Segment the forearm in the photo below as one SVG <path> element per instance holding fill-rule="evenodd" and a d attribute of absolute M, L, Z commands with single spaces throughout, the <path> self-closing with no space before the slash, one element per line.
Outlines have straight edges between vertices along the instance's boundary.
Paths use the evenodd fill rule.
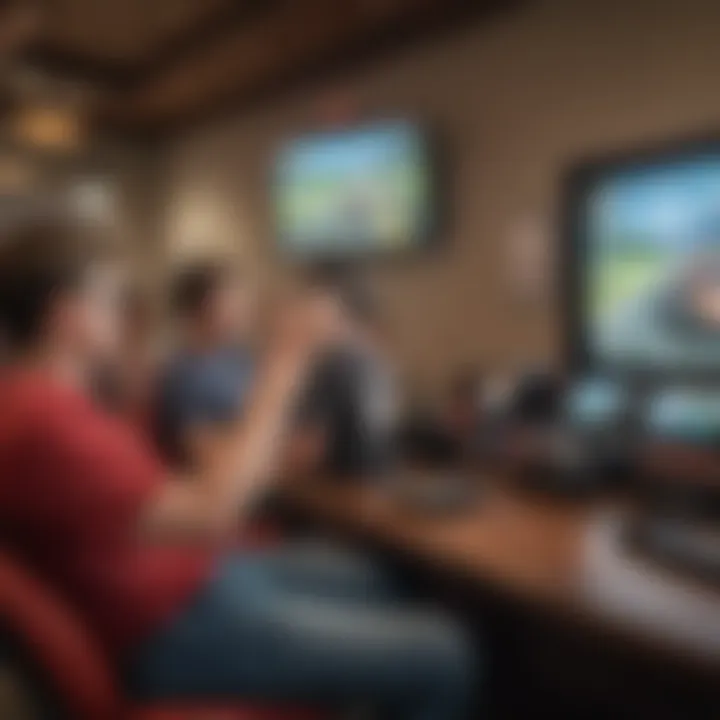
<path fill-rule="evenodd" d="M 270 482 L 281 458 L 282 443 L 286 431 L 291 408 L 304 375 L 307 358 L 297 355 L 281 355 L 270 360 L 252 393 L 248 408 L 241 421 L 227 432 L 212 451 L 206 454 L 205 460 L 198 469 L 197 482 L 205 486 L 207 494 L 222 507 L 231 507 L 235 513 L 254 498 L 258 492 Z"/>
<path fill-rule="evenodd" d="M 216 537 L 234 529 L 244 509 L 249 507 L 262 489 L 268 485 L 282 456 L 282 443 L 291 406 L 304 375 L 306 359 L 302 354 L 278 354 L 267 361 L 265 370 L 258 380 L 243 418 L 207 449 L 190 479 L 169 481 L 144 518 L 144 529 L 157 536 L 181 538 Z"/>

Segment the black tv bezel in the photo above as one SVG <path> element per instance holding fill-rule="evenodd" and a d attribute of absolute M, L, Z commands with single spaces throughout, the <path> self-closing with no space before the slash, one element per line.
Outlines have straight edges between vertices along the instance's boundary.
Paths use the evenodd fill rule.
<path fill-rule="evenodd" d="M 345 265 L 392 261 L 397 259 L 424 256 L 437 250 L 442 244 L 438 241 L 448 228 L 449 174 L 447 170 L 447 154 L 440 133 L 435 125 L 429 122 L 401 116 L 382 116 L 357 121 L 339 126 L 313 128 L 286 138 L 277 146 L 273 155 L 270 183 L 270 213 L 274 251 L 282 261 L 293 266 L 305 267 L 330 263 L 337 263 Z M 384 250 L 372 247 L 362 248 L 355 251 L 341 250 L 336 251 L 324 250 L 304 252 L 293 252 L 283 240 L 279 228 L 277 208 L 277 159 L 284 148 L 293 143 L 306 139 L 350 135 L 374 128 L 400 123 L 413 127 L 421 136 L 426 152 L 430 184 L 429 193 L 431 208 L 429 227 L 423 238 L 412 242 L 405 246 Z"/>
<path fill-rule="evenodd" d="M 590 351 L 585 320 L 588 316 L 587 295 L 583 286 L 583 272 L 587 248 L 581 239 L 586 207 L 583 201 L 593 184 L 603 177 L 616 172 L 630 172 L 687 160 L 711 153 L 720 155 L 720 131 L 713 132 L 651 144 L 628 150 L 593 156 L 575 163 L 564 173 L 561 184 L 559 273 L 561 284 L 558 296 L 563 338 L 562 358 L 566 374 L 571 377 L 580 377 L 594 374 L 614 377 L 645 386 L 672 383 L 697 385 L 720 382 L 720 365 L 714 370 L 664 369 L 642 363 L 603 362 L 593 357 Z"/>

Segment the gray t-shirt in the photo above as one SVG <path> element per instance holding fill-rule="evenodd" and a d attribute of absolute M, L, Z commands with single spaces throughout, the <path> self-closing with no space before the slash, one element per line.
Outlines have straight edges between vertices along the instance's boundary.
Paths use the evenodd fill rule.
<path fill-rule="evenodd" d="M 301 412 L 301 422 L 318 424 L 324 429 L 327 439 L 325 463 L 326 469 L 333 474 L 349 477 L 361 477 L 384 473 L 393 463 L 395 452 L 397 409 L 398 405 L 396 383 L 390 368 L 380 357 L 356 348 L 348 348 L 331 353 L 319 363 L 312 376 Z"/>
<path fill-rule="evenodd" d="M 167 364 L 160 376 L 155 418 L 155 431 L 159 446 L 170 461 L 179 464 L 186 464 L 188 459 L 185 441 L 187 431 L 193 427 L 211 425 L 224 425 L 237 418 L 242 411 L 253 378 L 253 360 L 248 350 L 229 348 L 207 353 L 180 352 Z"/>

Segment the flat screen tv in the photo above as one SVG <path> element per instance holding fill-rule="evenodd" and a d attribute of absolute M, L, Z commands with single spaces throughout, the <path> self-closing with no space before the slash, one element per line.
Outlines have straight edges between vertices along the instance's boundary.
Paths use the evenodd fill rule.
<path fill-rule="evenodd" d="M 335 259 L 409 251 L 427 245 L 433 233 L 436 217 L 435 179 L 429 136 L 419 125 L 408 121 L 385 121 L 334 131 L 303 136 L 286 143 L 278 153 L 274 169 L 274 204 L 275 222 L 282 251 L 299 260 Z"/>
<path fill-rule="evenodd" d="M 569 178 L 567 277 L 571 293 L 565 296 L 565 308 L 571 320 L 572 353 L 584 368 L 630 370 L 650 374 L 692 376 L 705 375 L 720 376 L 720 142 L 689 144 L 581 166 Z"/>

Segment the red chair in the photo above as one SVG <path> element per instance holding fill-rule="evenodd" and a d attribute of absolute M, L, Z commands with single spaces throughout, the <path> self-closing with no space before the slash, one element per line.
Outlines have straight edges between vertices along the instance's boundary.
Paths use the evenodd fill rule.
<path fill-rule="evenodd" d="M 122 697 L 108 662 L 80 622 L 45 588 L 5 554 L 0 553 L 0 621 L 32 665 L 34 670 L 53 697 L 72 720 L 319 720 L 316 713 L 249 707 L 223 707 L 209 703 L 205 706 L 172 705 L 136 707 Z"/>

